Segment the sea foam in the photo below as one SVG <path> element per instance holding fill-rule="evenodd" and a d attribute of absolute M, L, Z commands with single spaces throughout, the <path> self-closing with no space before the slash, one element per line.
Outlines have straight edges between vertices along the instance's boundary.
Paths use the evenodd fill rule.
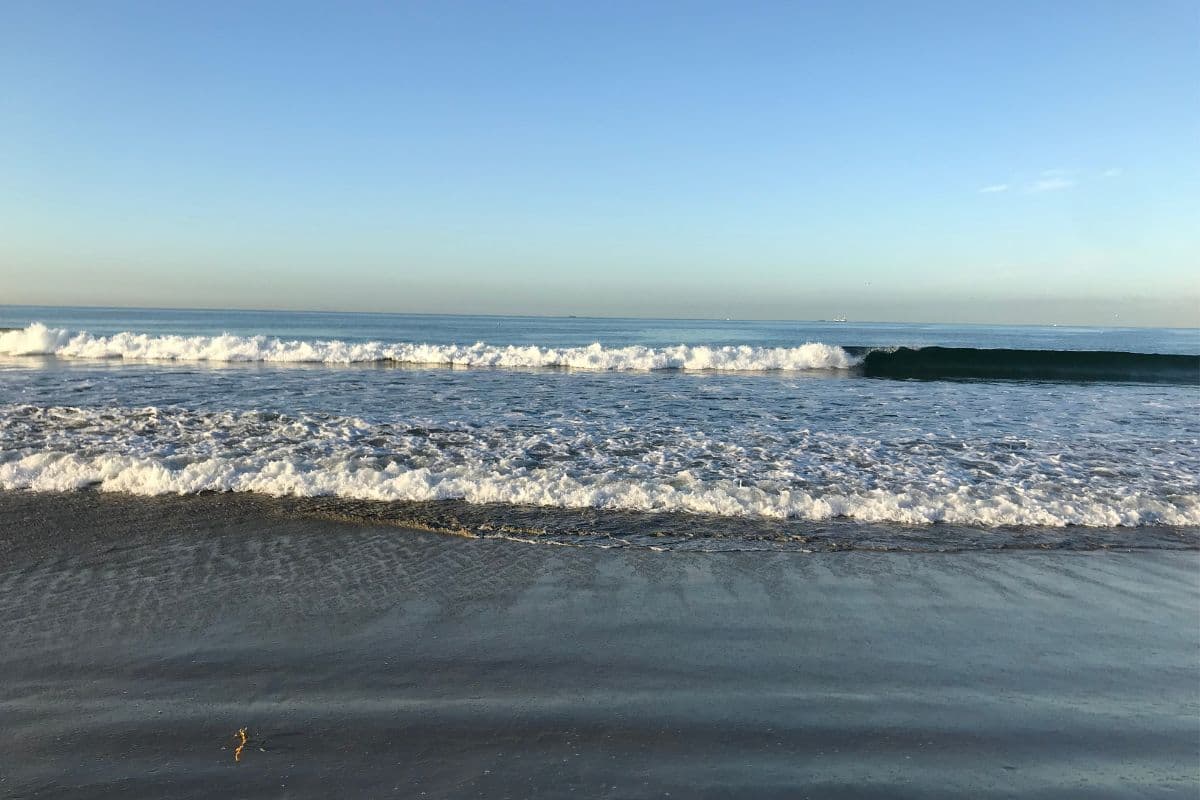
<path fill-rule="evenodd" d="M 443 471 L 363 468 L 352 459 L 309 462 L 302 459 L 209 458 L 188 462 L 143 457 L 52 452 L 27 455 L 0 466 L 0 488 L 58 492 L 90 488 L 141 495 L 190 494 L 205 492 L 252 492 L 275 496 L 334 496 L 357 500 L 414 501 L 457 499 L 472 503 L 497 503 L 544 507 L 690 513 L 720 516 L 821 521 L 839 518 L 869 522 L 915 525 L 946 523 L 979 526 L 1080 526 L 1200 525 L 1200 495 L 1181 497 L 1172 502 L 1136 493 L 1120 498 L 1064 498 L 1041 492 L 1026 492 L 1019 500 L 1004 492 L 982 496 L 943 494 L 910 487 L 898 492 L 875 490 L 861 494 L 830 493 L 822 496 L 803 491 L 771 492 L 726 481 L 679 488 L 665 480 L 636 481 L 573 477 L 562 470 L 548 470 L 543 474 L 497 474 L 477 464 Z"/>
<path fill-rule="evenodd" d="M 737 518 L 819 520 L 840 519 L 914 525 L 949 523 L 977 526 L 1095 526 L 1200 525 L 1200 489 L 1187 467 L 1144 482 L 1106 480 L 1093 463 L 1069 463 L 1048 453 L 1013 454 L 999 441 L 984 439 L 940 449 L 922 441 L 884 447 L 866 437 L 812 434 L 773 456 L 770 470 L 751 449 L 695 431 L 624 441 L 618 449 L 607 435 L 523 431 L 509 428 L 433 427 L 410 421 L 380 424 L 349 417 L 248 412 L 198 412 L 175 408 L 85 408 L 12 405 L 0 408 L 0 488 L 63 492 L 86 487 L 144 495 L 187 494 L 208 491 L 253 492 L 277 496 L 332 496 L 363 500 L 402 501 L 459 500 L 544 507 L 692 513 Z M 962 468 L 963 459 L 977 461 L 1004 456 L 1007 467 L 1000 477 Z"/>
<path fill-rule="evenodd" d="M 493 345 L 481 342 L 470 345 L 418 343 L 351 342 L 333 339 L 309 341 L 225 334 L 213 336 L 156 335 L 128 332 L 105 336 L 50 327 L 36 322 L 25 328 L 0 333 L 0 356 L 47 355 L 65 359 L 104 359 L 236 362 L 319 363 L 333 364 L 380 363 L 506 368 L 563 368 L 594 371 L 703 370 L 748 372 L 767 371 L 847 370 L 859 362 L 840 347 L 821 343 L 807 343 L 794 347 L 718 346 L 684 345 L 656 348 L 643 346 L 605 347 L 599 343 L 578 347 L 548 347 L 533 345 Z"/>

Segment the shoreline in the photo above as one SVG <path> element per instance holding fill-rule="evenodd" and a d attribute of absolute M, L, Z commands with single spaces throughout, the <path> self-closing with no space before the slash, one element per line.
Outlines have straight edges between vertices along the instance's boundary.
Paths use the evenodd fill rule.
<path fill-rule="evenodd" d="M 697 553 L 618 549 L 543 547 L 273 512 L 258 497 L 213 495 L 170 502 L 86 492 L 60 496 L 0 493 L 0 717 L 0 793 L 17 798 L 133 796 L 409 796 L 804 797 L 1179 797 L 1200 788 L 1200 554 L 1194 551 L 756 552 Z M 250 737 L 241 762 L 234 762 L 235 732 L 245 726 Z"/>
<path fill-rule="evenodd" d="M 602 549 L 634 549 L 680 553 L 788 552 L 798 554 L 837 553 L 944 553 L 1047 551 L 1082 552 L 1200 551 L 1200 526 L 974 526 L 950 523 L 905 524 L 865 522 L 842 518 L 819 521 L 754 517 L 725 517 L 690 513 L 531 506 L 498 503 L 474 503 L 463 500 L 407 501 L 364 500 L 334 496 L 278 496 L 246 491 L 207 491 L 185 494 L 142 495 L 91 488 L 71 491 L 0 490 L 0 513 L 38 515 L 47 504 L 80 510 L 86 515 L 96 508 L 111 508 L 114 513 L 170 520 L 182 515 L 258 515 L 273 519 L 323 521 L 357 527 L 377 527 L 537 546 L 548 545 Z"/>

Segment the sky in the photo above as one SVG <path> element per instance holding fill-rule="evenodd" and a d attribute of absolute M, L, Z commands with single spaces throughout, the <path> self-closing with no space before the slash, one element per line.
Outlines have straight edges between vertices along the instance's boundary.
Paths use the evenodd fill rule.
<path fill-rule="evenodd" d="M 0 303 L 803 319 L 845 315 L 855 320 L 1200 326 L 1200 5 L 1184 2 L 670 2 L 181 2 L 0 0 Z"/>

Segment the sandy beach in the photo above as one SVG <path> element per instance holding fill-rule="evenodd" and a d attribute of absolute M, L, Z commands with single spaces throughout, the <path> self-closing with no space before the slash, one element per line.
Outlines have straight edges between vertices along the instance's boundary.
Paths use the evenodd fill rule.
<path fill-rule="evenodd" d="M 218 495 L 149 499 L 97 493 L 37 494 L 0 492 L 0 795 L 11 798 L 174 797 L 1194 797 L 1200 784 L 1200 554 L 1194 551 L 954 553 L 665 553 L 526 545 L 290 516 L 265 497 Z M 237 762 L 235 733 L 242 727 L 249 739 Z"/>
<path fill-rule="evenodd" d="M 48 2 L 6 3 L 0 40 L 0 212 L 0 800 L 503 798 L 827 800 L 1200 800 L 1200 207 L 1197 2 L 444 3 Z"/>

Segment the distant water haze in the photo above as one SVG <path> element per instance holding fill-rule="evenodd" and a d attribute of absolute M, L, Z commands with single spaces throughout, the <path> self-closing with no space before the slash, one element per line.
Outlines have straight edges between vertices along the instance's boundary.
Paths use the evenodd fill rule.
<path fill-rule="evenodd" d="M 1200 328 L 1200 295 L 1182 293 L 1167 297 L 1126 296 L 1101 298 L 1082 295 L 992 296 L 943 294 L 921 295 L 867 290 L 859 294 L 818 297 L 784 287 L 752 296 L 732 288 L 724 293 L 701 288 L 671 292 L 638 289 L 542 292 L 515 287 L 486 289 L 425 287 L 414 291 L 399 285 L 319 288 L 302 286 L 230 294 L 212 286 L 166 294 L 129 285 L 75 289 L 69 284 L 52 291 L 9 291 L 0 300 L 25 305 L 87 306 L 128 308 L 219 309 L 464 315 L 569 316 L 610 318 L 827 321 L 929 323 L 1103 326 L 1107 327 Z"/>

